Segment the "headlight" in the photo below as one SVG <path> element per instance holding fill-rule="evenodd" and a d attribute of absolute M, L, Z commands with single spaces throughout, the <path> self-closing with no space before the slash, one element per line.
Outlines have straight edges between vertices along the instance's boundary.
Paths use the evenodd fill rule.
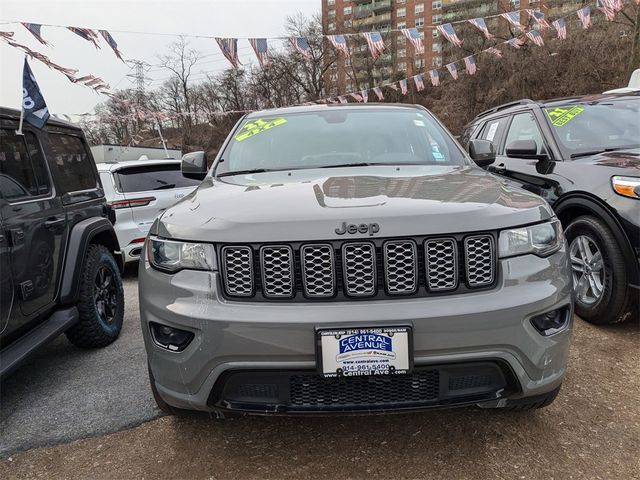
<path fill-rule="evenodd" d="M 638 199 L 640 199 L 640 177 L 635 177 L 613 176 L 611 182 L 612 180 L 612 186 L 615 192 L 623 196 Z"/>
<path fill-rule="evenodd" d="M 500 233 L 499 244 L 499 256 L 502 258 L 528 254 L 534 254 L 543 257 L 547 256 L 557 251 L 562 247 L 564 240 L 563 232 L 560 222 L 556 219 L 551 221 L 531 226 L 514 229 L 505 230 Z"/>
<path fill-rule="evenodd" d="M 147 256 L 150 263 L 154 268 L 171 273 L 184 269 L 205 270 L 214 270 L 217 268 L 214 245 L 209 244 L 193 243 L 168 240 L 152 237 L 147 240 Z"/>

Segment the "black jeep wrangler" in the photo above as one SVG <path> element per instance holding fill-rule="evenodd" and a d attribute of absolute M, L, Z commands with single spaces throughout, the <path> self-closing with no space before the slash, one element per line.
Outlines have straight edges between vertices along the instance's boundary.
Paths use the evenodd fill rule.
<path fill-rule="evenodd" d="M 124 309 L 124 294 L 121 274 L 123 266 L 118 243 L 95 164 L 81 129 L 72 124 L 51 118 L 43 130 L 34 129 L 25 123 L 22 135 L 17 134 L 20 111 L 0 108 L 0 379 L 12 372 L 31 353 L 63 332 L 74 345 L 81 347 L 103 347 L 114 341 L 121 331 Z"/>

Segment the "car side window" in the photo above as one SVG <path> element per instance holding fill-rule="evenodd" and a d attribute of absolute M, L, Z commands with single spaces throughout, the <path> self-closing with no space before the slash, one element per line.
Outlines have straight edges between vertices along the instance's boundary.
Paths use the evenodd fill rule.
<path fill-rule="evenodd" d="M 49 136 L 51 148 L 54 157 L 54 161 L 58 168 L 61 180 L 61 184 L 65 192 L 75 192 L 97 188 L 97 182 L 91 158 L 82 139 L 76 136 L 56 133 L 50 133 Z"/>
<path fill-rule="evenodd" d="M 25 132 L 24 136 L 18 135 L 12 130 L 0 129 L 0 196 L 11 202 L 22 201 L 46 194 L 50 191 L 50 185 L 43 156 L 34 134 L 30 132 Z"/>
<path fill-rule="evenodd" d="M 512 141 L 523 140 L 535 140 L 537 147 L 537 153 L 540 154 L 545 151 L 544 140 L 534 116 L 529 112 L 525 113 L 514 115 L 505 142 L 505 149 Z"/>
<path fill-rule="evenodd" d="M 500 117 L 502 118 L 497 118 L 487 121 L 481 133 L 478 138 L 481 139 L 493 142 L 495 145 L 499 145 L 501 139 L 505 129 L 508 123 L 508 117 Z"/>

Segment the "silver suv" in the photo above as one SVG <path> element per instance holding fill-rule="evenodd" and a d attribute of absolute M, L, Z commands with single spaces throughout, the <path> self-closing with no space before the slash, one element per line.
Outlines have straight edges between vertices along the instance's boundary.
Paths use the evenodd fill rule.
<path fill-rule="evenodd" d="M 196 190 L 165 212 L 151 227 L 139 273 L 140 308 L 152 389 L 160 409 L 174 413 L 185 409 L 210 411 L 222 416 L 233 412 L 302 414 L 336 412 L 396 411 L 459 405 L 524 409 L 547 406 L 556 397 L 565 373 L 573 313 L 570 274 L 562 228 L 544 199 L 508 185 L 475 165 L 449 133 L 426 109 L 418 106 L 369 104 L 298 107 L 252 113 L 239 121 L 223 145 L 210 171 L 202 151 L 183 157 L 183 175 L 204 180 Z M 494 160 L 491 142 L 475 139 L 469 151 L 477 164 Z"/>

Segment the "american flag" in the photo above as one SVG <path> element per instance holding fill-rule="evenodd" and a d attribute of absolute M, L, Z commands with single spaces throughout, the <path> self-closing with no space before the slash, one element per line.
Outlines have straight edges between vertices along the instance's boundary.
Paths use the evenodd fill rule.
<path fill-rule="evenodd" d="M 403 95 L 407 95 L 408 91 L 408 84 L 406 79 L 404 79 L 399 81 L 400 88 Z"/>
<path fill-rule="evenodd" d="M 416 28 L 410 28 L 406 29 L 401 29 L 402 34 L 411 42 L 414 47 L 416 54 L 424 54 L 424 46 L 421 35 Z"/>
<path fill-rule="evenodd" d="M 505 42 L 507 44 L 512 47 L 516 49 L 520 49 L 523 44 L 524 46 L 524 41 L 522 38 L 518 37 L 514 37 Z"/>
<path fill-rule="evenodd" d="M 596 5 L 597 9 L 601 11 L 604 14 L 608 21 L 613 21 L 615 18 L 616 8 L 617 2 L 614 0 L 597 0 Z"/>
<path fill-rule="evenodd" d="M 118 50 L 118 46 L 116 42 L 109 32 L 105 30 L 99 30 L 99 32 L 113 51 L 117 57 L 119 59 L 123 61 L 124 62 L 123 58 L 120 51 Z"/>
<path fill-rule="evenodd" d="M 339 96 L 338 99 L 339 103 L 344 104 L 348 103 L 347 99 L 343 96 Z"/>
<path fill-rule="evenodd" d="M 551 23 L 553 27 L 557 32 L 557 38 L 561 40 L 565 40 L 567 37 L 567 33 L 566 22 L 564 18 L 560 18 Z"/>
<path fill-rule="evenodd" d="M 372 56 L 375 59 L 383 54 L 385 48 L 383 38 L 379 32 L 366 32 L 362 34 L 365 38 Z"/>
<path fill-rule="evenodd" d="M 440 83 L 440 79 L 438 70 L 432 69 L 434 70 L 430 70 L 429 74 L 432 85 L 432 86 L 437 87 Z"/>
<path fill-rule="evenodd" d="M 377 97 L 379 101 L 383 101 L 384 100 L 384 96 L 381 88 L 379 87 L 375 87 L 373 90 Z"/>
<path fill-rule="evenodd" d="M 310 47 L 307 38 L 303 37 L 290 37 L 290 43 L 292 47 L 301 54 L 302 54 L 304 58 L 308 60 L 310 57 Z"/>
<path fill-rule="evenodd" d="M 501 18 L 502 17 L 507 20 L 510 24 L 519 29 L 523 31 L 525 30 L 524 26 L 520 23 L 520 13 L 517 11 L 514 11 L 510 12 L 506 12 L 501 14 Z"/>
<path fill-rule="evenodd" d="M 472 55 L 471 55 L 464 58 L 465 67 L 468 74 L 473 75 L 476 73 L 477 69 L 477 64 L 474 56 Z"/>
<path fill-rule="evenodd" d="M 446 67 L 453 79 L 456 80 L 458 79 L 458 75 L 457 68 L 455 63 L 449 63 L 451 64 L 447 64 Z"/>
<path fill-rule="evenodd" d="M 261 68 L 266 69 L 270 64 L 271 63 L 269 54 L 267 41 L 266 38 L 250 38 L 249 41 L 258 59 Z"/>
<path fill-rule="evenodd" d="M 437 25 L 436 27 L 439 33 L 443 35 L 448 41 L 455 45 L 459 47 L 463 44 L 463 41 L 459 39 L 453 27 L 450 23 L 447 23 L 442 25 Z"/>
<path fill-rule="evenodd" d="M 493 39 L 495 37 L 488 30 L 488 28 L 484 19 L 485 18 L 476 18 L 472 19 L 469 19 L 468 22 L 470 23 L 481 31 L 482 31 L 486 38 L 489 40 Z"/>
<path fill-rule="evenodd" d="M 86 28 L 72 27 L 67 27 L 68 29 L 76 34 L 82 38 L 94 44 L 97 49 L 101 49 L 97 42 L 97 34 L 92 30 Z"/>
<path fill-rule="evenodd" d="M 232 65 L 234 69 L 238 69 L 241 64 L 238 57 L 237 38 L 223 38 L 217 37 L 215 39 L 219 46 L 223 54 Z"/>
<path fill-rule="evenodd" d="M 545 18 L 545 14 L 541 11 L 537 10 L 528 9 L 527 12 L 533 21 L 538 25 L 543 28 L 547 28 L 550 26 L 549 25 Z"/>
<path fill-rule="evenodd" d="M 502 58 L 502 52 L 498 49 L 494 47 L 490 47 L 486 49 L 485 52 L 489 53 L 499 58 Z"/>
<path fill-rule="evenodd" d="M 364 101 L 363 100 L 362 96 L 358 93 L 350 93 L 349 95 L 355 100 L 360 103 L 360 102 Z"/>
<path fill-rule="evenodd" d="M 366 90 L 362 90 L 360 93 L 362 100 L 364 103 L 368 103 L 368 90 L 364 89 Z"/>
<path fill-rule="evenodd" d="M 22 24 L 38 41 L 39 42 L 44 45 L 50 45 L 49 43 L 44 40 L 41 36 L 41 27 L 43 27 L 39 24 L 31 23 L 22 23 Z"/>
<path fill-rule="evenodd" d="M 583 29 L 588 29 L 591 25 L 591 10 L 589 6 L 585 6 L 577 11 L 577 15 L 582 23 Z"/>
<path fill-rule="evenodd" d="M 14 36 L 14 32 L 10 32 L 0 31 L 0 37 L 7 39 L 9 39 L 13 37 Z"/>
<path fill-rule="evenodd" d="M 539 31 L 535 30 L 532 30 L 528 32 L 527 31 L 526 35 L 534 44 L 540 47 L 544 46 L 544 41 L 542 36 Z"/>
<path fill-rule="evenodd" d="M 330 42 L 335 48 L 339 53 L 343 53 L 345 56 L 349 56 L 349 51 L 346 39 L 344 35 L 328 35 L 327 37 Z"/>
<path fill-rule="evenodd" d="M 425 85 L 421 74 L 418 74 L 413 77 L 417 92 L 423 91 L 425 89 Z"/>

